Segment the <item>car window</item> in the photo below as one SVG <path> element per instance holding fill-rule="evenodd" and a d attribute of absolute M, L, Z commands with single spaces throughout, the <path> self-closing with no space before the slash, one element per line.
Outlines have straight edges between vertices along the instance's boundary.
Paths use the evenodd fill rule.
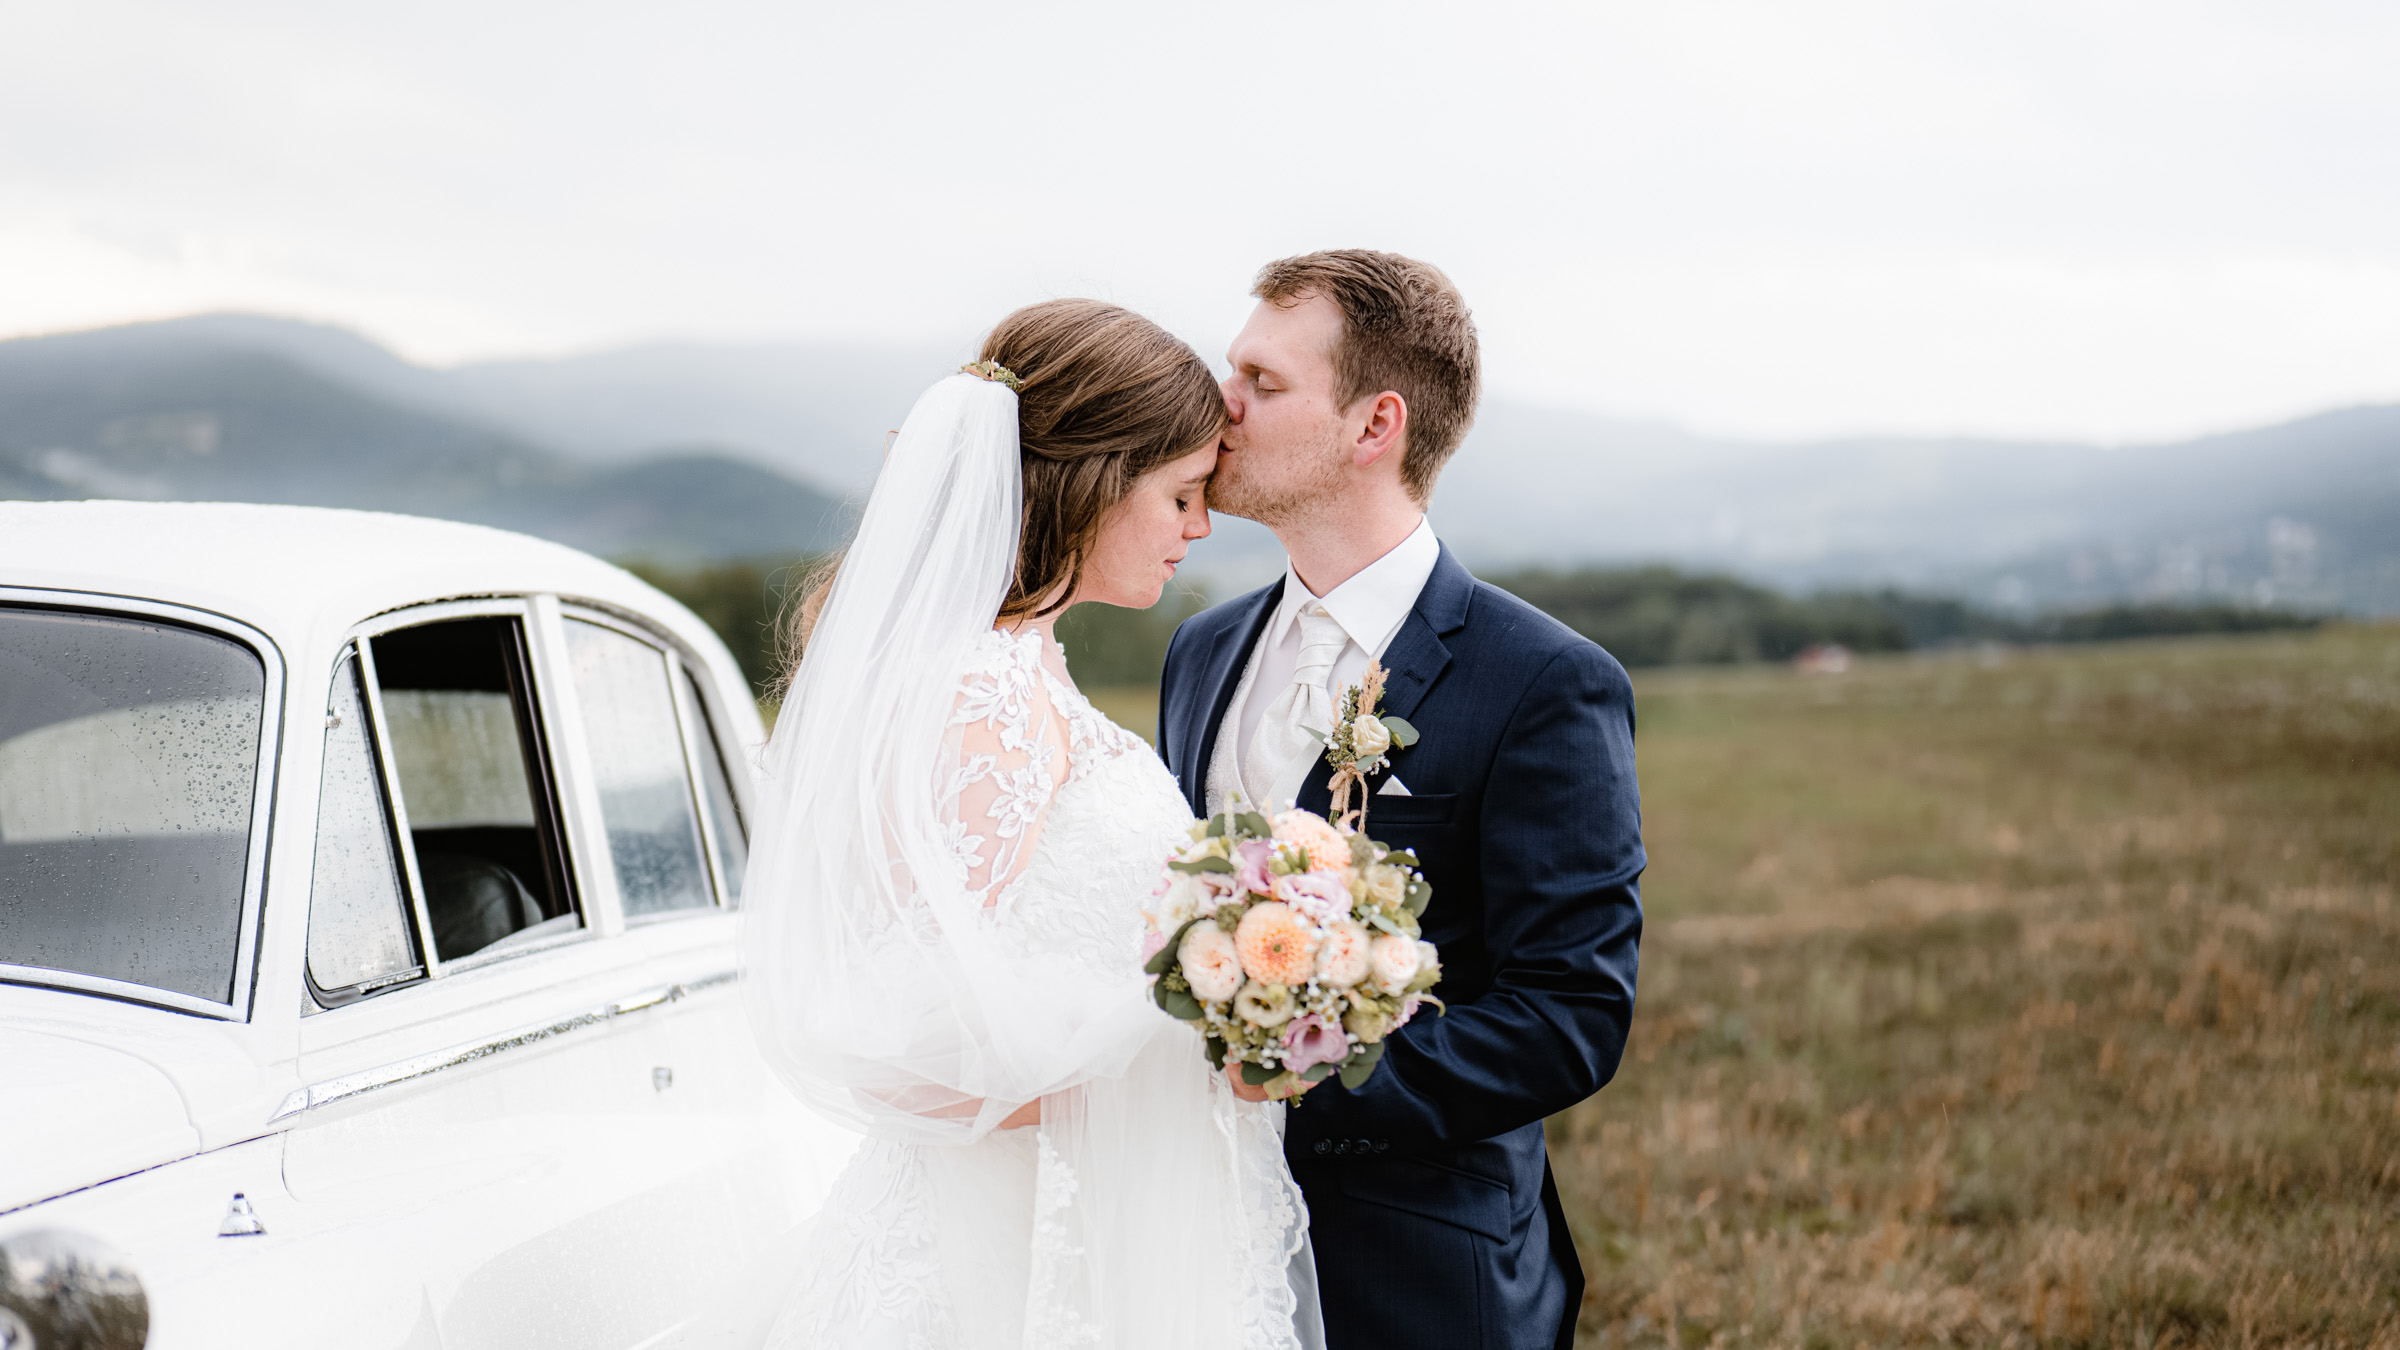
<path fill-rule="evenodd" d="M 721 743 L 706 712 L 706 702 L 696 678 L 687 669 L 684 682 L 689 724 L 695 738 L 717 867 L 728 905 L 738 905 L 747 857 L 746 832 L 730 782 L 729 769 Z"/>
<path fill-rule="evenodd" d="M 581 926 L 567 879 L 566 858 L 532 696 L 522 628 L 513 615 L 441 620 L 382 633 L 366 644 L 381 710 L 385 746 L 398 786 L 398 807 L 436 951 L 442 961 L 511 947 Z"/>
<path fill-rule="evenodd" d="M 220 1003 L 232 1002 L 264 711 L 266 671 L 255 652 L 225 636 L 132 616 L 0 606 L 0 962 L 122 980 Z"/>
<path fill-rule="evenodd" d="M 572 618 L 565 623 L 570 661 L 624 912 L 630 918 L 688 908 L 714 905 L 667 656 L 659 649 L 614 629 Z"/>
<path fill-rule="evenodd" d="M 355 658 L 344 656 L 329 691 L 309 915 L 307 956 L 310 977 L 319 990 L 364 992 L 420 974 L 412 917 L 405 897 Z"/>

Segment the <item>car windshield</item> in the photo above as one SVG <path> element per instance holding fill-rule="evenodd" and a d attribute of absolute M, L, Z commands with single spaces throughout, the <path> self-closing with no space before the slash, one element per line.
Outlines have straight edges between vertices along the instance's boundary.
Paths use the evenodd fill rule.
<path fill-rule="evenodd" d="M 125 981 L 220 1003 L 232 1002 L 264 705 L 265 672 L 256 654 L 227 638 L 146 618 L 0 605 L 0 964 L 73 972 Z"/>

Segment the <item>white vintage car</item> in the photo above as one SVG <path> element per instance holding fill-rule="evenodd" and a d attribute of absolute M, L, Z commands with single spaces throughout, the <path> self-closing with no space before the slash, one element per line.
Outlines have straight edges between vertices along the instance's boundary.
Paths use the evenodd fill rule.
<path fill-rule="evenodd" d="M 733 937 L 745 859 L 746 761 L 764 734 L 748 688 L 724 647 L 690 612 L 629 574 L 567 548 L 486 528 L 368 513 L 259 505 L 0 502 L 0 1347 L 510 1347 L 634 1347 L 735 1344 L 774 1294 L 784 1237 L 815 1206 L 856 1140 L 800 1110 L 759 1058 L 739 1004 Z"/>

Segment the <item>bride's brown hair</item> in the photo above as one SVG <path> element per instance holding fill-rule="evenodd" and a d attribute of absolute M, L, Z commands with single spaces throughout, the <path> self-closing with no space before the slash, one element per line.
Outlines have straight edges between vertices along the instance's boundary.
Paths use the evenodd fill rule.
<path fill-rule="evenodd" d="M 978 359 L 997 364 L 1017 376 L 1023 499 L 1020 546 L 1015 576 L 995 622 L 1048 617 L 1067 606 L 1104 518 L 1142 475 L 1215 441 L 1223 432 L 1227 413 L 1212 372 L 1188 345 L 1148 319 L 1119 306 L 1091 299 L 1060 299 L 1027 306 L 1005 317 L 985 339 Z M 808 581 L 786 631 L 786 684 L 833 581 L 833 563 Z"/>

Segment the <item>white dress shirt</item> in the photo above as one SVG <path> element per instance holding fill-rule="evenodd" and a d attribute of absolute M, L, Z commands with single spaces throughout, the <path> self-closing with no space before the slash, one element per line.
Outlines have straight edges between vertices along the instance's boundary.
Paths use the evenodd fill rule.
<path fill-rule="evenodd" d="M 1335 661 L 1326 690 L 1338 710 L 1342 690 L 1361 681 L 1370 658 L 1380 658 L 1415 605 L 1437 562 L 1441 547 L 1428 522 L 1421 518 L 1417 528 L 1387 553 L 1321 597 L 1314 595 L 1288 563 L 1281 597 L 1251 655 L 1219 731 L 1206 778 L 1209 810 L 1221 810 L 1223 797 L 1237 790 L 1247 801 L 1280 810 L 1297 794 L 1312 764 L 1274 784 L 1245 784 L 1240 772 L 1267 707 L 1291 680 L 1300 655 L 1299 609 L 1312 600 L 1319 602 L 1350 638 Z"/>

